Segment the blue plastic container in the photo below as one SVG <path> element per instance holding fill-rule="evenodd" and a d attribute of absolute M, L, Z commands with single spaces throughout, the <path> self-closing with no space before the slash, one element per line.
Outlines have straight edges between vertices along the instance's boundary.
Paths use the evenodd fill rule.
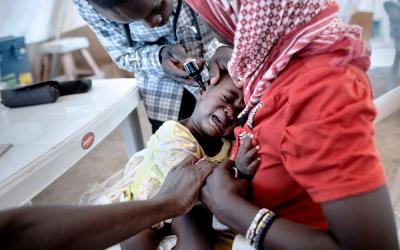
<path fill-rule="evenodd" d="M 15 87 L 19 85 L 27 85 L 32 83 L 32 77 L 31 68 L 28 60 L 24 37 L 7 36 L 7 37 L 0 38 L 0 78 L 4 88 L 10 88 Z"/>

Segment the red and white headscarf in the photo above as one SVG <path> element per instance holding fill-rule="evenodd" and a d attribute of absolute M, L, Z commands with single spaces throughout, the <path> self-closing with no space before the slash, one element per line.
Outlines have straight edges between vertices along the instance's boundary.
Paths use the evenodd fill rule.
<path fill-rule="evenodd" d="M 242 82 L 246 107 L 242 114 L 246 113 L 257 104 L 262 96 L 276 77 L 283 71 L 294 55 L 305 56 L 342 50 L 341 57 L 332 61 L 332 65 L 345 65 L 349 63 L 354 63 L 360 66 L 363 70 L 368 70 L 370 63 L 370 49 L 361 39 L 361 27 L 344 24 L 338 17 L 338 4 L 333 0 L 202 0 L 185 0 L 189 5 L 196 11 L 221 35 L 228 40 L 234 43 L 233 55 L 228 65 L 230 75 L 237 78 Z"/>

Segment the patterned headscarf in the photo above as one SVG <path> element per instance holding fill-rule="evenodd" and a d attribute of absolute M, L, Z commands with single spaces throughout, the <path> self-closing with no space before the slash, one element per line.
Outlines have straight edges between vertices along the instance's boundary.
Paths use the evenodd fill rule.
<path fill-rule="evenodd" d="M 228 40 L 234 43 L 233 55 L 228 65 L 230 75 L 237 78 L 242 82 L 246 107 L 241 115 L 250 111 L 258 102 L 273 81 L 286 67 L 294 55 L 304 56 L 337 51 L 342 51 L 341 55 L 346 55 L 332 61 L 332 65 L 345 65 L 349 63 L 355 63 L 364 70 L 368 70 L 370 63 L 370 49 L 361 39 L 361 27 L 344 24 L 338 17 L 338 4 L 333 0 L 215 0 L 185 0 L 189 5 L 196 11 L 221 35 Z"/>

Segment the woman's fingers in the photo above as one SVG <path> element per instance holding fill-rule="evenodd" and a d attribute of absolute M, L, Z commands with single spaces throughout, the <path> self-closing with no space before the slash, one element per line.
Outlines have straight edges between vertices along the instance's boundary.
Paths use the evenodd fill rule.
<path fill-rule="evenodd" d="M 242 88 L 243 87 L 243 83 L 242 82 L 239 78 L 235 77 L 231 77 L 233 82 L 234 82 L 235 86 L 239 88 Z"/>
<path fill-rule="evenodd" d="M 210 84 L 216 84 L 218 83 L 220 78 L 221 72 L 227 70 L 227 65 L 229 60 L 230 60 L 232 53 L 232 49 L 226 46 L 221 46 L 223 47 L 218 48 L 215 53 L 213 57 L 211 59 L 209 63 Z"/>
<path fill-rule="evenodd" d="M 220 79 L 220 73 L 221 69 L 217 61 L 211 61 L 209 64 L 208 68 L 209 72 L 210 80 L 210 84 L 212 84 L 213 85 L 218 83 Z"/>

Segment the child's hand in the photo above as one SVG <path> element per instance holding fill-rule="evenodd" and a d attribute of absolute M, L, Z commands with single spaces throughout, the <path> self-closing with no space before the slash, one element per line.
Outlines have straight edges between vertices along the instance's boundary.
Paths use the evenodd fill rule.
<path fill-rule="evenodd" d="M 253 176 L 255 173 L 259 164 L 260 160 L 259 158 L 256 158 L 256 155 L 259 150 L 259 146 L 253 147 L 252 145 L 252 141 L 253 137 L 249 135 L 243 139 L 238 152 L 235 162 L 236 167 L 241 173 L 242 174 L 246 176 Z"/>

